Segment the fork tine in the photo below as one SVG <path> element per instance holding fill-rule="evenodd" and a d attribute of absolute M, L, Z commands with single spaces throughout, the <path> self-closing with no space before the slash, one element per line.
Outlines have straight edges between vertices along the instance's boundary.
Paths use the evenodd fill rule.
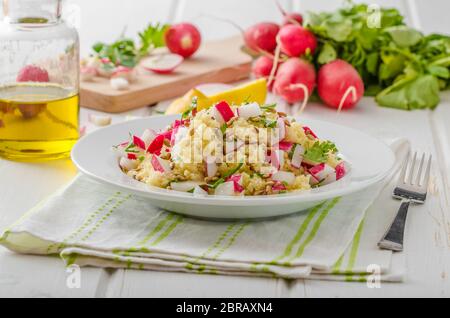
<path fill-rule="evenodd" d="M 401 173 L 399 177 L 399 183 L 405 183 L 405 179 L 408 163 L 410 159 L 410 155 L 411 153 L 409 150 L 406 156 L 402 168 Z"/>
<path fill-rule="evenodd" d="M 425 153 L 423 153 L 419 166 L 418 173 L 416 178 L 416 182 L 415 184 L 419 186 L 421 185 L 421 180 L 423 168 L 424 163 L 425 159 Z"/>
<path fill-rule="evenodd" d="M 406 183 L 410 183 L 412 186 L 413 182 L 413 177 L 416 163 L 417 155 L 417 150 L 414 154 L 413 160 L 411 165 L 410 168 L 409 175 L 407 179 Z"/>
<path fill-rule="evenodd" d="M 422 184 L 420 185 L 422 186 L 426 189 L 428 187 L 430 176 L 432 160 L 432 155 L 430 155 L 428 160 L 427 167 L 424 179 Z"/>

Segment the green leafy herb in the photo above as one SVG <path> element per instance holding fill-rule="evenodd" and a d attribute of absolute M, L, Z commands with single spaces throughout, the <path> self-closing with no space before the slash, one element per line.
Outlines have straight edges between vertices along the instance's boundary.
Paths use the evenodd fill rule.
<path fill-rule="evenodd" d="M 186 111 L 182 113 L 182 118 L 184 119 L 189 117 L 193 111 L 197 108 L 198 102 L 198 97 L 193 97 L 192 100 L 191 105 Z"/>
<path fill-rule="evenodd" d="M 143 31 L 139 33 L 139 37 L 141 41 L 141 45 L 139 50 L 140 56 L 145 56 L 149 54 L 153 49 L 165 46 L 165 41 L 164 36 L 166 32 L 170 25 L 157 23 L 155 24 L 151 24 Z"/>
<path fill-rule="evenodd" d="M 274 110 L 276 108 L 277 104 L 275 103 L 271 104 L 267 104 L 260 107 L 263 110 Z"/>
<path fill-rule="evenodd" d="M 305 152 L 304 157 L 306 159 L 317 164 L 326 162 L 330 153 L 336 153 L 337 149 L 334 143 L 327 141 L 322 142 L 318 141 L 316 142 L 315 142 L 313 146 Z"/>
<path fill-rule="evenodd" d="M 231 169 L 228 171 L 219 179 L 213 184 L 212 185 L 208 185 L 210 188 L 215 189 L 221 184 L 225 182 L 226 179 L 234 174 L 240 170 L 244 164 L 245 163 L 240 163 L 239 165 L 232 169 Z"/>
<path fill-rule="evenodd" d="M 450 37 L 445 35 L 433 34 L 425 36 L 420 32 L 405 25 L 403 16 L 395 9 L 381 8 L 379 12 L 375 14 L 367 4 L 354 4 L 350 3 L 346 6 L 333 12 L 311 13 L 306 17 L 306 25 L 318 38 L 319 46 L 314 61 L 319 65 L 331 62 L 337 58 L 343 59 L 352 64 L 360 74 L 365 84 L 367 95 L 376 96 L 376 101 L 382 106 L 408 110 L 429 108 L 434 109 L 439 102 L 439 90 L 447 89 L 450 85 Z"/>

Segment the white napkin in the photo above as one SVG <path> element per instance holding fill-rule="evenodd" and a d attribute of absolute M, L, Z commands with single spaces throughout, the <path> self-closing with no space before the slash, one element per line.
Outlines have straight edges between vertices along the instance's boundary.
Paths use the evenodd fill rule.
<path fill-rule="evenodd" d="M 381 271 L 381 280 L 400 281 L 403 277 L 403 265 L 392 261 L 392 252 L 378 250 L 376 244 L 384 229 L 380 229 L 376 219 L 390 217 L 396 211 L 366 211 L 380 193 L 382 184 L 347 197 L 336 198 L 306 212 L 276 219 L 256 221 L 218 222 L 191 218 L 160 210 L 150 205 L 150 200 L 119 192 L 80 175 L 69 185 L 35 208 L 4 232 L 0 240 L 1 244 L 16 252 L 36 254 L 59 254 L 67 265 L 91 266 L 113 268 L 129 268 L 145 270 L 176 271 L 204 274 L 243 275 L 275 277 L 365 281 L 368 276 L 368 265 L 375 264 Z M 390 191 L 378 199 L 385 200 Z"/>

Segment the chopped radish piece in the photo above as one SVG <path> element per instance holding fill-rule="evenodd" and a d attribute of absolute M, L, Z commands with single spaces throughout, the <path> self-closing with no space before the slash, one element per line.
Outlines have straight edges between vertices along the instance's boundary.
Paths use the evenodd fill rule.
<path fill-rule="evenodd" d="M 292 150 L 293 144 L 294 143 L 283 141 L 281 141 L 278 146 L 279 149 L 284 151 L 289 152 Z"/>
<path fill-rule="evenodd" d="M 85 66 L 86 67 L 81 67 L 80 72 L 80 77 L 81 81 L 92 81 L 97 74 L 97 70 L 95 67 L 91 67 Z"/>
<path fill-rule="evenodd" d="M 164 173 L 170 171 L 170 165 L 169 161 L 162 159 L 159 157 L 155 155 L 153 155 L 151 161 L 152 166 L 154 170 L 159 172 Z"/>
<path fill-rule="evenodd" d="M 160 134 L 161 135 L 165 138 L 163 139 L 166 139 L 170 141 L 172 138 L 173 133 L 173 129 L 169 129 L 171 130 L 168 130 Z"/>
<path fill-rule="evenodd" d="M 129 82 L 125 78 L 117 77 L 115 78 L 111 78 L 110 83 L 111 87 L 116 90 L 125 90 L 129 88 Z"/>
<path fill-rule="evenodd" d="M 346 169 L 345 162 L 341 162 L 341 163 L 337 165 L 335 169 L 336 173 L 336 180 L 340 180 L 341 179 L 345 176 L 346 172 Z"/>
<path fill-rule="evenodd" d="M 290 185 L 294 183 L 295 181 L 295 175 L 291 172 L 282 171 L 278 171 L 272 175 L 272 179 L 276 181 L 283 182 L 281 183 L 285 182 Z"/>
<path fill-rule="evenodd" d="M 270 159 L 272 166 L 279 170 L 284 164 L 284 151 L 280 150 L 272 150 L 271 153 Z"/>
<path fill-rule="evenodd" d="M 144 142 L 146 146 L 145 149 L 149 148 L 148 147 L 155 138 L 156 138 L 157 134 L 154 130 L 150 129 L 146 129 L 142 135 L 141 138 Z"/>
<path fill-rule="evenodd" d="M 256 103 L 251 103 L 253 104 L 244 105 L 240 107 L 237 108 L 237 113 L 238 117 L 241 117 L 247 119 L 252 117 L 256 117 L 261 115 L 262 114 L 260 106 Z"/>
<path fill-rule="evenodd" d="M 295 168 L 299 169 L 300 168 L 303 161 L 303 159 L 305 151 L 304 147 L 301 147 L 303 146 L 297 144 L 296 146 L 295 144 L 295 148 L 291 161 L 291 165 Z"/>
<path fill-rule="evenodd" d="M 142 67 L 147 70 L 151 71 L 158 74 L 167 74 L 171 73 L 182 63 L 184 59 L 181 55 L 175 54 L 162 54 L 156 56 L 145 59 L 142 63 Z"/>
<path fill-rule="evenodd" d="M 132 68 L 127 67 L 123 66 L 118 66 L 114 71 L 112 74 L 112 78 L 123 78 L 127 80 L 128 82 L 132 82 L 136 80 L 136 74 L 134 69 Z"/>
<path fill-rule="evenodd" d="M 208 192 L 206 191 L 201 187 L 197 185 L 194 189 L 193 193 L 195 197 L 196 196 L 204 196 L 208 195 Z"/>
<path fill-rule="evenodd" d="M 159 155 L 164 144 L 164 139 L 165 139 L 164 135 L 158 135 L 151 143 L 147 149 L 147 152 L 153 154 Z"/>
<path fill-rule="evenodd" d="M 243 186 L 238 183 L 239 182 L 234 181 L 234 191 L 237 193 L 241 193 L 245 191 L 243 190 L 245 190 Z"/>
<path fill-rule="evenodd" d="M 133 144 L 139 148 L 145 150 L 146 148 L 146 143 L 140 138 L 136 136 L 133 136 Z"/>
<path fill-rule="evenodd" d="M 181 192 L 188 192 L 192 191 L 202 183 L 198 182 L 190 181 L 186 181 L 184 182 L 172 182 L 170 185 L 172 189 L 173 190 Z"/>
<path fill-rule="evenodd" d="M 111 116 L 105 116 L 99 115 L 89 114 L 88 119 L 91 123 L 97 126 L 101 126 L 101 127 L 110 125 L 112 120 Z"/>
<path fill-rule="evenodd" d="M 138 161 L 136 160 L 131 160 L 127 158 L 123 157 L 120 160 L 120 165 L 123 169 L 130 170 L 135 169 L 138 165 Z"/>
<path fill-rule="evenodd" d="M 227 196 L 231 196 L 235 195 L 235 184 L 233 181 L 229 181 L 221 184 L 217 187 L 215 191 L 215 195 Z"/>
<path fill-rule="evenodd" d="M 134 153 L 127 153 L 127 158 L 131 160 L 136 160 L 138 159 L 136 154 Z"/>
<path fill-rule="evenodd" d="M 223 102 L 218 103 L 215 107 L 216 110 L 218 111 L 224 122 L 227 122 L 232 119 L 235 115 L 233 111 L 228 103 L 223 101 Z"/>
<path fill-rule="evenodd" d="M 208 177 L 210 177 L 210 178 L 215 176 L 218 170 L 218 167 L 216 162 L 216 158 L 212 157 L 207 157 L 206 160 L 206 172 Z"/>
<path fill-rule="evenodd" d="M 309 182 L 311 186 L 314 186 L 320 183 L 320 181 L 314 177 L 314 176 L 310 174 L 310 178 Z"/>
<path fill-rule="evenodd" d="M 325 179 L 328 175 L 335 173 L 334 169 L 328 165 L 323 163 L 318 165 L 317 165 L 309 169 L 309 173 L 315 177 L 316 179 L 320 180 L 320 181 Z"/>
<path fill-rule="evenodd" d="M 186 127 L 182 126 L 178 126 L 174 128 L 173 131 L 170 142 L 171 146 L 173 146 L 177 143 L 187 135 L 189 130 Z"/>
<path fill-rule="evenodd" d="M 279 118 L 277 121 L 277 127 L 279 130 L 279 139 L 280 141 L 284 139 L 286 136 L 286 127 L 285 122 L 283 118 Z"/>
<path fill-rule="evenodd" d="M 276 192 L 286 191 L 287 190 L 286 186 L 282 183 L 281 182 L 277 182 L 272 186 L 272 190 Z"/>
<path fill-rule="evenodd" d="M 326 178 L 322 181 L 322 185 L 325 185 L 330 184 L 337 181 L 337 179 L 336 172 L 334 172 L 326 176 Z"/>
<path fill-rule="evenodd" d="M 307 134 L 305 135 L 309 135 L 317 139 L 318 138 L 317 136 L 309 127 L 305 126 L 303 128 L 305 133 Z"/>

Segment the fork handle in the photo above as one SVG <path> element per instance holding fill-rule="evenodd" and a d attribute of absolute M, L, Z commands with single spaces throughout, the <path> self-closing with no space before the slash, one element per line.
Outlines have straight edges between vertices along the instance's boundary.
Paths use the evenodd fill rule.
<path fill-rule="evenodd" d="M 404 199 L 401 204 L 397 214 L 393 222 L 381 241 L 378 244 L 379 248 L 393 251 L 398 252 L 403 251 L 404 231 L 405 231 L 406 220 L 411 200 L 407 199 Z"/>

